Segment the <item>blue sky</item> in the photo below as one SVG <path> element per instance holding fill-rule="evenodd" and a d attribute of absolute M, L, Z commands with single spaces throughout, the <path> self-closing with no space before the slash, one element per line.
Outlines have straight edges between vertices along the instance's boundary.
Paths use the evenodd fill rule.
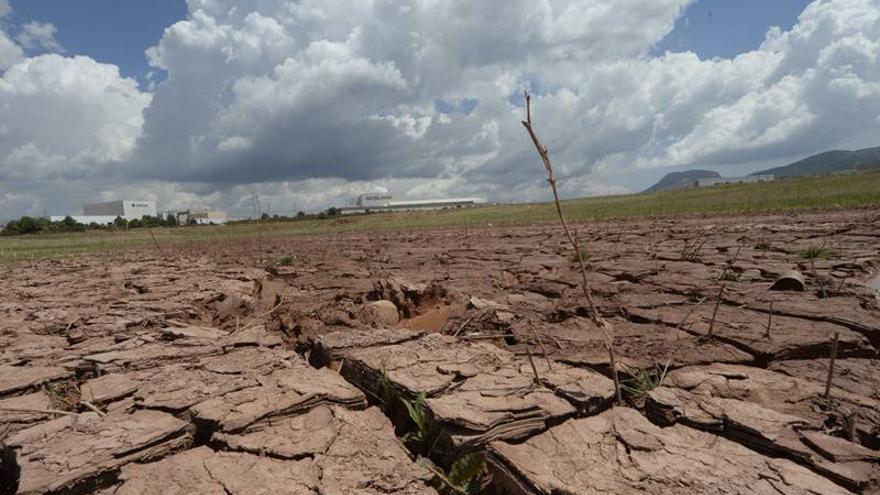
<path fill-rule="evenodd" d="M 87 55 L 98 61 L 118 65 L 123 76 L 136 78 L 142 82 L 150 69 L 144 51 L 157 43 L 166 27 L 185 17 L 187 9 L 184 0 L 10 0 L 13 11 L 11 22 L 21 25 L 30 21 L 51 22 L 57 29 L 56 37 L 67 55 Z"/>
<path fill-rule="evenodd" d="M 674 30 L 656 47 L 656 51 L 693 51 L 703 58 L 723 57 L 728 58 L 758 48 L 763 40 L 768 29 L 772 26 L 778 26 L 784 30 L 790 29 L 794 24 L 798 16 L 810 2 L 809 0 L 699 0 L 689 6 L 685 14 L 677 20 Z"/>
<path fill-rule="evenodd" d="M 50 22 L 58 29 L 56 37 L 68 54 L 82 54 L 90 56 L 98 61 L 117 64 L 124 76 L 136 78 L 143 83 L 150 68 L 143 52 L 148 48 L 156 44 L 166 27 L 186 16 L 185 0 L 11 0 L 13 11 L 12 23 L 23 24 L 29 21 Z M 693 51 L 702 58 L 729 57 L 757 48 L 763 40 L 767 29 L 774 25 L 788 30 L 795 22 L 797 17 L 810 2 L 806 0 L 699 0 L 688 7 L 685 14 L 676 22 L 674 31 L 655 47 L 655 52 L 672 51 Z"/>

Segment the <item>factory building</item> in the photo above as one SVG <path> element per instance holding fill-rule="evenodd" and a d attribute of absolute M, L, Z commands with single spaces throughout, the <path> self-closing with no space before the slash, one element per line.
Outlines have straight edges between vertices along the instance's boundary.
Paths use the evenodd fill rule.
<path fill-rule="evenodd" d="M 398 201 L 394 201 L 390 193 L 384 192 L 380 193 L 363 193 L 354 198 L 353 204 L 338 209 L 342 214 L 391 211 L 403 211 L 450 208 L 473 207 L 485 202 L 479 198 L 454 198 Z"/>
<path fill-rule="evenodd" d="M 71 215 L 72 218 L 79 223 L 87 225 L 94 223 L 101 225 L 112 224 L 118 216 L 126 220 L 142 219 L 145 216 L 157 216 L 156 205 L 154 201 L 142 200 L 119 200 L 108 202 L 88 204 L 83 206 L 83 215 Z M 64 220 L 65 216 L 51 216 L 50 221 L 60 221 Z"/>
<path fill-rule="evenodd" d="M 156 205 L 154 201 L 138 200 L 119 200 L 108 202 L 88 204 L 83 206 L 83 212 L 85 216 L 104 216 L 121 217 L 127 220 L 140 219 L 146 216 L 157 216 Z"/>
<path fill-rule="evenodd" d="M 179 224 L 195 223 L 203 225 L 208 225 L 213 224 L 217 225 L 227 223 L 228 219 L 226 212 L 218 210 L 188 210 L 185 212 L 181 212 L 177 213 L 177 219 Z"/>

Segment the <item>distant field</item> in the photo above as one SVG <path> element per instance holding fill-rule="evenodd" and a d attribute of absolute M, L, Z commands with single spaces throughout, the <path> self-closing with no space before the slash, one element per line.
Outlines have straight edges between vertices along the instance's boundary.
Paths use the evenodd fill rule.
<path fill-rule="evenodd" d="M 754 184 L 721 185 L 697 189 L 579 199 L 563 202 L 566 215 L 572 222 L 602 219 L 668 217 L 704 214 L 738 214 L 880 206 L 880 171 L 853 174 L 792 179 Z M 261 225 L 262 235 L 267 238 L 361 230 L 414 229 L 448 227 L 457 228 L 547 223 L 555 221 L 555 211 L 552 203 L 537 203 L 480 207 L 440 211 L 387 213 L 335 218 L 282 222 L 265 222 Z M 229 242 L 255 237 L 258 231 L 254 224 L 237 224 L 224 226 L 154 229 L 155 241 L 148 230 L 141 229 L 124 232 L 99 232 L 11 237 L 0 237 L 0 262 L 47 258 L 83 254 L 107 252 L 154 245 L 157 241 L 161 246 Z"/>

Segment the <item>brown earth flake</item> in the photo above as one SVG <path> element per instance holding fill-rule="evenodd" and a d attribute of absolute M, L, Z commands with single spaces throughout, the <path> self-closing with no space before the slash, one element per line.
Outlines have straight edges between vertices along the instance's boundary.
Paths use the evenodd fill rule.
<path fill-rule="evenodd" d="M 22 495 L 71 490 L 76 486 L 91 487 L 106 483 L 122 465 L 132 462 L 143 462 L 163 457 L 188 446 L 191 440 L 185 430 L 187 423 L 170 415 L 155 411 L 138 411 L 133 414 L 109 415 L 103 418 L 92 412 L 58 418 L 17 432 L 6 440 L 7 445 L 17 451 L 17 462 L 21 469 L 18 493 Z"/>
<path fill-rule="evenodd" d="M 567 421 L 518 445 L 504 442 L 493 442 L 489 448 L 489 467 L 499 487 L 497 493 L 520 495 L 565 493 L 578 494 L 606 493 L 645 494 L 713 494 L 717 493 L 811 495 L 845 494 L 850 492 L 788 460 L 766 457 L 728 440 L 680 425 L 664 428 L 656 427 L 634 409 L 616 407 L 597 416 Z"/>

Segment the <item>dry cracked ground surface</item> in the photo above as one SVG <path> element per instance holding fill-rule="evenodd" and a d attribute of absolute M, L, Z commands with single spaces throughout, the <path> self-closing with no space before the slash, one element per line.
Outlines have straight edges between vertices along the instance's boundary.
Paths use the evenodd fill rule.
<path fill-rule="evenodd" d="M 191 251 L 169 249 L 16 264 L 0 272 L 0 494 L 268 493 L 337 494 L 392 494 L 453 493 L 442 472 L 457 460 L 475 454 L 486 461 L 473 489 L 492 494 L 688 493 L 787 494 L 880 493 L 880 305 L 870 283 L 880 271 L 880 218 L 875 210 L 790 215 L 592 223 L 578 226 L 588 251 L 589 277 L 602 315 L 613 325 L 626 403 L 615 405 L 606 350 L 578 289 L 579 271 L 559 229 L 553 226 L 323 235 Z M 425 414 L 422 428 L 414 426 L 404 400 Z"/>

